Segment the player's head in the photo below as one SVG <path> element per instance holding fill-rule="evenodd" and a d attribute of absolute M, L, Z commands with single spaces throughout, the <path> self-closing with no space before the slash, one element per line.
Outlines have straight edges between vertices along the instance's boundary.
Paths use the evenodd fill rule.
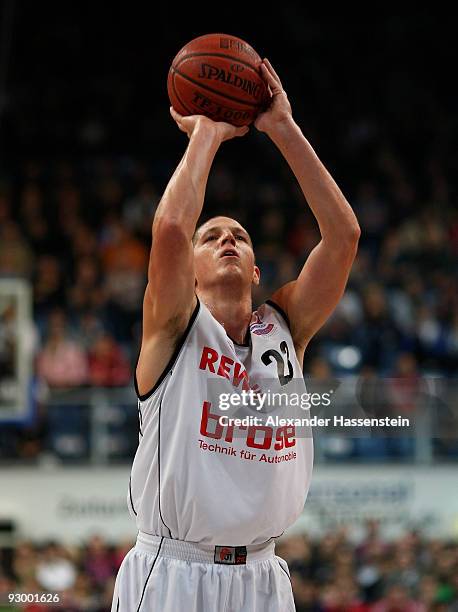
<path fill-rule="evenodd" d="M 254 284 L 259 284 L 260 269 L 255 265 L 255 257 L 252 242 L 248 233 L 239 222 L 229 217 L 217 216 L 210 219 L 198 227 L 193 237 L 195 270 L 197 287 L 209 289 L 218 284 L 227 283 L 228 290 L 236 284 L 240 286 L 250 287 Z"/>

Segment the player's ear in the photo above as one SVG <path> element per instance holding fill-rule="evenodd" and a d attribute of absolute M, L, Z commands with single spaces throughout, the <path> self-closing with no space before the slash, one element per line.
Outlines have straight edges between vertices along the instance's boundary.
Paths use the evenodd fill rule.
<path fill-rule="evenodd" d="M 252 283 L 255 285 L 259 285 L 260 281 L 260 270 L 258 266 L 254 266 L 253 276 Z"/>

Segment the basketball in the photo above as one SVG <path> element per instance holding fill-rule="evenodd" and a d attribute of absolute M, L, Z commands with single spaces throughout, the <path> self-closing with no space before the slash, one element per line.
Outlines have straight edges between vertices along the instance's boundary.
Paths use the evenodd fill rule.
<path fill-rule="evenodd" d="M 167 84 L 169 99 L 175 110 L 184 116 L 197 114 L 204 115 L 216 121 L 224 121 L 237 126 L 250 125 L 269 102 L 268 92 L 260 71 L 261 57 L 248 43 L 234 36 L 223 34 L 208 34 L 194 39 L 184 46 L 175 57 L 169 71 Z"/>

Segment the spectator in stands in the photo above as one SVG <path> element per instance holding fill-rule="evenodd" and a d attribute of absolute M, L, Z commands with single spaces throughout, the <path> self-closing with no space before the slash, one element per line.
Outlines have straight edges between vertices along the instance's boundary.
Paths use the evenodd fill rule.
<path fill-rule="evenodd" d="M 134 273 L 138 273 L 143 271 L 148 259 L 148 253 L 146 247 L 130 233 L 127 227 L 116 216 L 111 215 L 106 221 L 103 227 L 101 248 L 104 270 L 108 274 L 114 270 L 118 269 L 120 265 L 125 266 Z"/>
<path fill-rule="evenodd" d="M 93 584 L 89 575 L 83 571 L 77 574 L 74 583 L 63 591 L 60 596 L 59 608 L 63 608 L 66 612 L 78 612 L 83 611 L 94 612 L 99 609 L 99 595 Z"/>
<path fill-rule="evenodd" d="M 58 187 L 55 192 L 55 196 L 57 201 L 57 215 L 59 223 L 59 227 L 64 238 L 74 240 L 83 223 L 81 200 L 81 195 L 77 186 L 70 183 Z"/>
<path fill-rule="evenodd" d="M 94 340 L 89 352 L 89 381 L 91 385 L 104 387 L 120 386 L 127 385 L 130 381 L 131 373 L 128 361 L 121 347 L 117 344 L 115 340 L 109 333 L 105 332 Z"/>
<path fill-rule="evenodd" d="M 416 601 L 410 597 L 406 588 L 400 585 L 395 584 L 389 588 L 385 596 L 380 600 L 371 608 L 371 612 L 428 612 L 428 611 L 424 604 Z"/>
<path fill-rule="evenodd" d="M 90 311 L 97 312 L 101 312 L 106 302 L 106 296 L 102 284 L 102 278 L 99 266 L 98 260 L 93 256 L 86 255 L 79 258 L 76 262 L 76 268 L 75 277 L 68 291 L 68 303 L 72 313 L 77 314 Z"/>
<path fill-rule="evenodd" d="M 55 249 L 56 245 L 56 238 L 51 229 L 51 225 L 44 212 L 44 200 L 43 191 L 37 183 L 33 182 L 29 182 L 24 185 L 20 195 L 20 211 L 21 227 L 30 246 L 36 255 L 52 254 Z"/>
<path fill-rule="evenodd" d="M 380 535 L 380 526 L 379 521 L 372 519 L 368 519 L 365 526 L 366 532 L 364 539 L 361 544 L 357 548 L 357 552 L 360 563 L 368 560 L 372 560 L 381 556 L 387 552 L 387 545 Z"/>
<path fill-rule="evenodd" d="M 132 338 L 133 327 L 140 318 L 141 307 L 145 285 L 145 270 L 147 265 L 148 253 L 147 248 L 126 229 L 117 218 L 112 217 L 104 227 L 102 238 L 102 258 L 105 274 L 105 287 L 109 304 L 109 310 L 113 325 L 113 331 L 117 339 L 124 342 Z"/>
<path fill-rule="evenodd" d="M 296 608 L 296 612 L 322 612 L 323 609 L 318 600 L 318 589 L 316 584 L 312 580 L 304 579 L 299 571 L 291 571 L 291 580 Z"/>
<path fill-rule="evenodd" d="M 12 573 L 17 583 L 22 584 L 30 579 L 35 578 L 35 569 L 37 561 L 37 552 L 33 544 L 28 541 L 23 541 L 18 543 L 15 549 L 12 564 Z"/>
<path fill-rule="evenodd" d="M 333 581 L 324 585 L 321 593 L 320 600 L 321 608 L 322 612 L 369 612 L 370 608 L 368 605 L 362 602 L 359 596 L 357 587 L 351 578 Z"/>
<path fill-rule="evenodd" d="M 365 288 L 364 295 L 364 305 L 365 317 L 363 322 L 357 329 L 355 335 L 356 342 L 363 354 L 363 363 L 376 368 L 384 373 L 392 364 L 401 341 L 401 335 L 394 322 L 390 313 L 384 288 L 375 282 Z"/>
<path fill-rule="evenodd" d="M 8 595 L 15 592 L 16 586 L 13 579 L 7 576 L 0 571 L 0 602 L 8 602 Z M 21 610 L 20 604 L 8 604 L 7 608 L 2 606 L 2 603 L 0 603 L 0 611 L 9 612 L 13 612 Z"/>
<path fill-rule="evenodd" d="M 284 558 L 287 562 L 291 572 L 295 572 L 304 577 L 310 577 L 313 572 L 311 565 L 312 555 L 312 549 L 311 544 L 307 538 L 301 534 L 302 535 L 291 536 L 285 540 L 279 543 L 278 554 Z"/>
<path fill-rule="evenodd" d="M 116 575 L 122 562 L 128 551 L 132 548 L 134 544 L 129 540 L 124 540 L 124 541 L 115 546 L 114 555 L 115 571 L 115 575 Z M 111 596 L 110 601 L 111 603 Z"/>
<path fill-rule="evenodd" d="M 59 592 L 64 591 L 72 587 L 75 583 L 77 574 L 75 565 L 67 551 L 60 545 L 56 542 L 50 542 L 43 547 L 41 555 L 36 567 L 36 579 L 41 587 L 50 592 Z"/>
<path fill-rule="evenodd" d="M 287 559 L 290 567 L 297 612 L 456 612 L 458 608 L 458 545 L 442 541 L 422 539 L 418 532 L 409 532 L 396 540 L 389 542 L 382 538 L 375 522 L 369 522 L 367 535 L 360 545 L 351 544 L 346 532 L 341 530 L 330 531 L 314 543 L 302 535 L 289 536 L 278 543 L 277 553 Z M 109 612 L 115 574 L 126 550 L 131 548 L 132 542 L 122 542 L 112 548 L 98 535 L 94 535 L 85 547 L 70 551 L 55 543 L 39 547 L 27 542 L 19 543 L 13 551 L 11 565 L 5 555 L 0 555 L 0 589 L 26 593 L 41 592 L 45 589 L 60 593 L 61 608 L 68 612 L 80 612 L 86 610 L 93 612 Z M 44 610 L 38 603 L 27 610 L 35 612 Z"/>
<path fill-rule="evenodd" d="M 425 606 L 427 610 L 431 610 L 434 604 L 438 601 L 438 597 L 439 587 L 437 580 L 434 576 L 430 575 L 425 575 L 421 580 L 419 585 L 418 594 L 418 598 L 421 603 Z"/>
<path fill-rule="evenodd" d="M 18 277 L 27 279 L 31 277 L 32 271 L 32 260 L 33 254 L 28 244 L 22 236 L 17 224 L 10 220 L 8 220 L 0 225 L 0 276 Z"/>
<path fill-rule="evenodd" d="M 36 261 L 33 285 L 33 301 L 35 318 L 40 326 L 44 327 L 47 317 L 52 309 L 61 307 L 65 300 L 61 263 L 58 258 L 52 255 L 45 254 L 38 257 Z"/>
<path fill-rule="evenodd" d="M 83 257 L 91 257 L 98 258 L 99 252 L 99 245 L 96 233 L 92 227 L 76 220 L 76 225 L 72 226 L 70 239 L 71 253 L 71 258 L 68 263 L 72 270 L 76 267 L 76 262 Z M 68 257 L 68 248 L 66 254 Z"/>
<path fill-rule="evenodd" d="M 93 585 L 97 588 L 102 588 L 110 577 L 114 575 L 115 571 L 115 558 L 113 553 L 108 547 L 102 538 L 94 534 L 88 542 L 83 556 L 82 563 L 85 573 L 90 579 Z"/>
<path fill-rule="evenodd" d="M 87 353 L 90 351 L 95 339 L 101 336 L 106 332 L 105 327 L 105 320 L 103 315 L 89 310 L 90 311 L 83 311 L 77 319 L 78 329 L 78 338 L 82 346 Z"/>
<path fill-rule="evenodd" d="M 96 609 L 95 612 L 105 612 L 111 610 L 112 599 L 112 595 L 114 591 L 115 581 L 115 577 L 113 576 L 105 582 L 104 587 L 99 599 L 99 608 Z"/>
<path fill-rule="evenodd" d="M 417 591 L 418 586 L 420 579 L 419 571 L 416 566 L 416 560 L 414 556 L 414 551 L 409 549 L 405 550 L 401 549 L 397 551 L 395 561 L 395 568 L 391 576 L 387 576 L 387 581 L 396 582 L 404 587 L 408 592 L 413 593 Z"/>
<path fill-rule="evenodd" d="M 364 181 L 358 186 L 355 198 L 355 210 L 357 211 L 358 219 L 361 219 L 362 238 L 361 247 L 368 251 L 373 261 L 375 261 L 378 255 L 381 242 L 388 222 L 389 208 L 386 203 L 377 192 L 377 187 L 372 181 Z"/>
<path fill-rule="evenodd" d="M 45 343 L 37 358 L 37 373 L 52 387 L 68 387 L 84 385 L 88 382 L 88 365 L 86 355 L 78 342 L 70 338 L 69 330 L 65 313 L 61 310 L 57 309 L 51 313 L 49 320 L 49 329 Z"/>
<path fill-rule="evenodd" d="M 141 183 L 135 193 L 124 202 L 123 209 L 123 220 L 131 230 L 141 237 L 146 244 L 150 243 L 152 219 L 154 215 L 156 206 L 159 201 L 160 197 L 153 183 L 149 181 L 146 181 Z"/>

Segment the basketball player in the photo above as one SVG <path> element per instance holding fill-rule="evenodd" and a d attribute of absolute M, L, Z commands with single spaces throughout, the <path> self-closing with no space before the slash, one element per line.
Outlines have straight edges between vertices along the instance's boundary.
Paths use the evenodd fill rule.
<path fill-rule="evenodd" d="M 182 117 L 171 108 L 172 117 L 189 138 L 188 147 L 164 193 L 153 222 L 153 240 L 143 310 L 143 335 L 135 382 L 139 401 L 140 437 L 129 484 L 128 505 L 139 531 L 135 547 L 127 554 L 117 575 L 112 610 L 119 612 L 287 612 L 295 609 L 287 564 L 274 553 L 274 540 L 298 518 L 303 508 L 311 478 L 313 454 L 311 437 L 298 437 L 294 427 L 227 426 L 222 423 L 210 390 L 212 382 L 222 391 L 262 388 L 263 378 L 278 379 L 278 384 L 286 390 L 293 379 L 302 381 L 302 359 L 309 340 L 329 317 L 342 295 L 357 248 L 360 230 L 353 211 L 292 118 L 291 108 L 280 80 L 267 59 L 261 69 L 272 96 L 270 108 L 259 116 L 254 125 L 270 137 L 289 164 L 319 225 L 322 240 L 312 251 L 297 279 L 278 289 L 269 301 L 252 314 L 252 287 L 261 281 L 249 234 L 236 220 L 228 217 L 214 217 L 196 230 L 196 223 L 202 211 L 207 180 L 215 154 L 223 141 L 246 134 L 248 127 L 239 128 L 201 116 Z"/>

